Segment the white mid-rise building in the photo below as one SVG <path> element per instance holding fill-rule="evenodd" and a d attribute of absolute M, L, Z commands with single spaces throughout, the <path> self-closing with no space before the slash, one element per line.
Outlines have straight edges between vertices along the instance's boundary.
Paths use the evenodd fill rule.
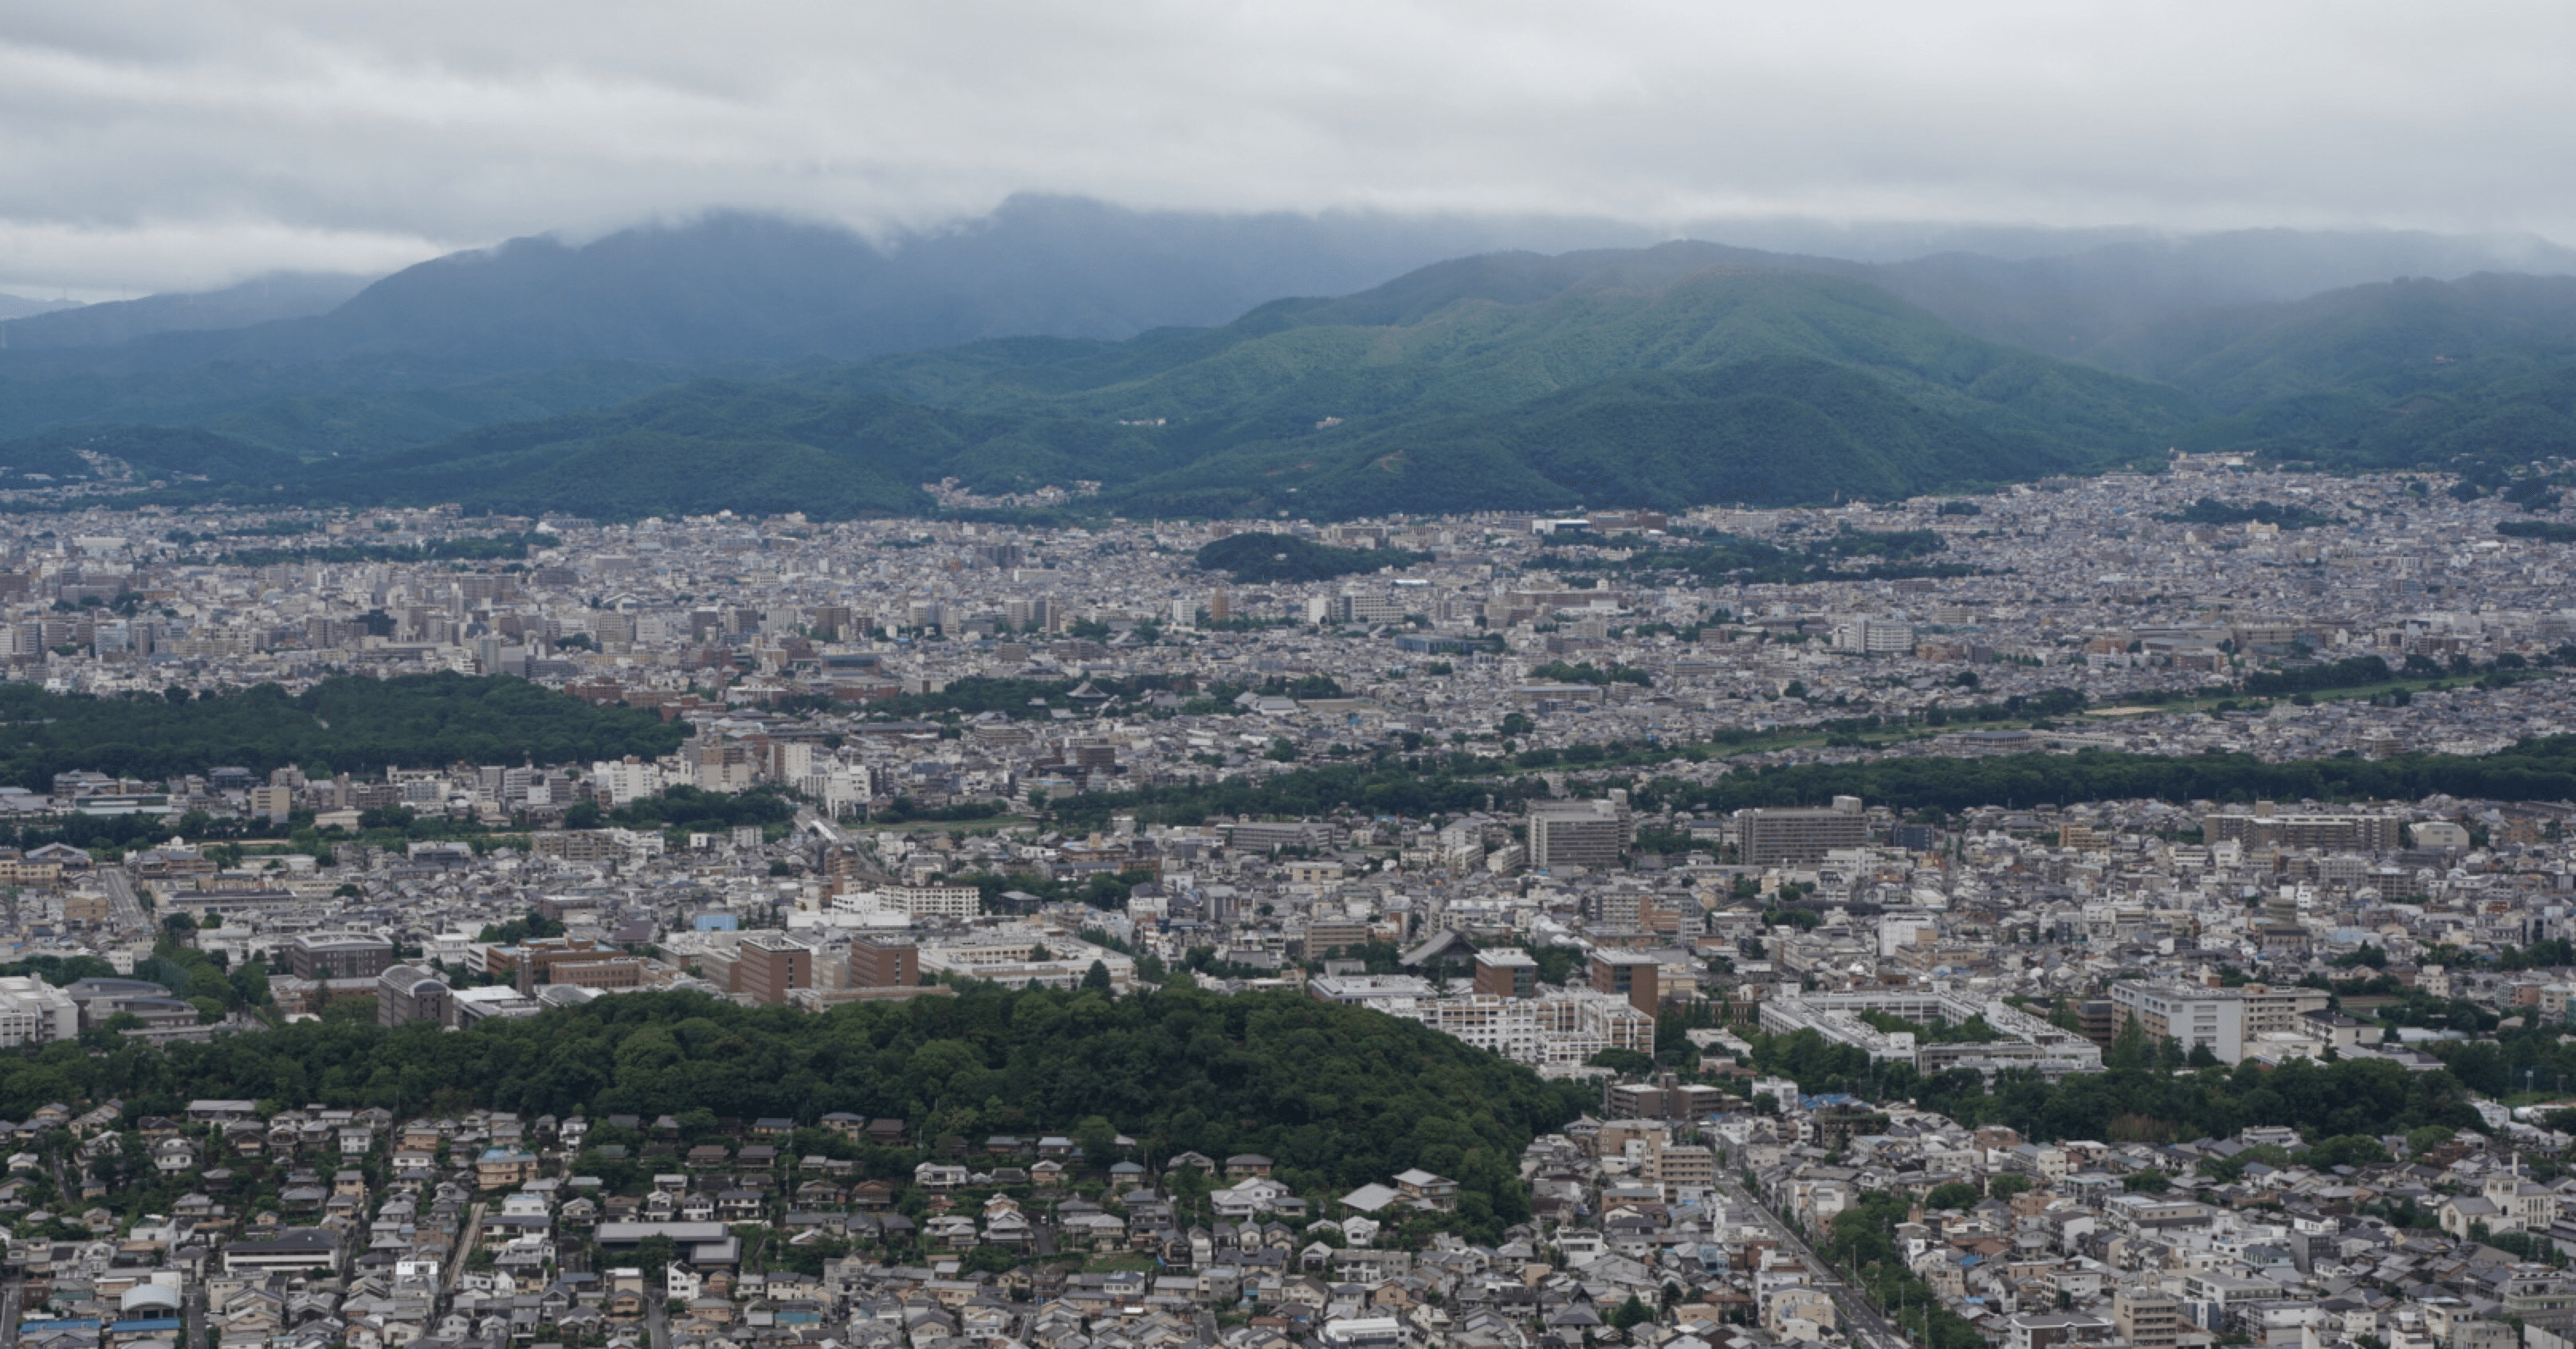
<path fill-rule="evenodd" d="M 601 761 L 593 764 L 592 770 L 595 789 L 605 795 L 613 806 L 621 806 L 656 795 L 663 789 L 664 776 L 659 765 L 632 761 Z"/>
<path fill-rule="evenodd" d="M 2220 1062 L 2234 1064 L 2243 1058 L 2246 1031 L 2244 999 L 2237 990 L 2186 984 L 2127 981 L 2111 985 L 2111 996 L 2121 1021 L 2134 1017 L 2152 1042 L 2173 1038 L 2186 1052 L 2205 1045 Z"/>
<path fill-rule="evenodd" d="M 78 1005 L 62 990 L 31 976 L 0 977 L 0 1046 L 11 1047 L 75 1039 L 79 1032 Z"/>

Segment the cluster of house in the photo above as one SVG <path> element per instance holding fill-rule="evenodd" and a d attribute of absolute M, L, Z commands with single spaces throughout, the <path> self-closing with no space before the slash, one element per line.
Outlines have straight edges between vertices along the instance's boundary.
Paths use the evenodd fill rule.
<path fill-rule="evenodd" d="M 2576 1316 L 2576 1279 L 2556 1267 L 2576 1245 L 2576 1179 L 2534 1180 L 2521 1154 L 2473 1132 L 2376 1139 L 2381 1154 L 2307 1165 L 2298 1133 L 2270 1127 L 2183 1144 L 2039 1142 L 1902 1106 L 1780 1093 L 1761 1109 L 1703 1113 L 1709 1101 L 1666 1080 L 1607 1091 L 1603 1111 L 1529 1143 L 1520 1163 L 1531 1217 L 1495 1233 L 1460 1228 L 1455 1183 L 1417 1170 L 1342 1193 L 1295 1194 L 1258 1155 L 1140 1160 L 1130 1139 L 1092 1140 L 1109 1163 L 1063 1135 L 922 1140 L 903 1121 L 842 1115 L 683 1126 L 673 1118 L 425 1117 L 205 1099 L 170 1117 L 49 1106 L 19 1126 L 0 1195 L 20 1343 L 51 1349 L 212 1344 L 221 1349 L 499 1349 L 512 1345 L 1094 1349 L 1569 1349 L 1577 1344 L 1716 1349 L 1812 1344 L 1897 1349 L 1926 1307 L 1874 1306 L 1858 1290 L 1885 1271 L 1833 1270 L 1810 1247 L 1866 1195 L 1902 1195 L 1906 1210 L 1884 1235 L 1921 1296 L 2001 1349 L 2199 1349 L 2245 1343 L 2328 1349 L 2557 1349 Z"/>

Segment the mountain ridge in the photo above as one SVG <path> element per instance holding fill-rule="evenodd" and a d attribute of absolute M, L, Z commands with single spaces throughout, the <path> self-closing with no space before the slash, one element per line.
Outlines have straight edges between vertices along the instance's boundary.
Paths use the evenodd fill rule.
<path fill-rule="evenodd" d="M 1358 514 L 1609 501 L 1672 507 L 1732 499 L 1777 504 L 1946 490 L 2151 461 L 2167 448 L 2241 449 L 2328 467 L 2457 466 L 2496 486 L 2532 459 L 2576 454 L 2576 278 L 2493 274 L 2380 282 L 2281 301 L 2181 309 L 2092 345 L 2079 362 L 1983 336 L 1888 284 L 1960 265 L 1948 258 L 1916 271 L 1683 240 L 1636 248 L 1496 252 L 1440 260 L 1346 295 L 1272 298 L 1219 325 L 1150 327 L 1126 339 L 1021 334 L 852 360 L 592 361 L 467 379 L 472 368 L 376 350 L 309 367 L 243 364 L 161 370 L 148 387 L 89 372 L 91 391 L 0 368 L 0 406 L 54 392 L 69 404 L 110 391 L 187 414 L 195 438 L 149 437 L 114 424 L 64 427 L 0 447 L 0 464 L 79 475 L 63 455 L 86 434 L 138 447 L 138 473 L 186 475 L 189 454 L 221 468 L 205 488 L 358 503 L 455 499 L 481 510 L 548 509 L 627 516 L 725 508 L 836 514 L 930 510 L 918 484 L 947 476 L 995 496 L 1088 479 L 1106 484 L 1093 508 L 1148 514 Z M 407 288 L 438 292 L 439 265 L 341 307 L 381 327 Z M 2279 238 L 2210 244 L 2232 266 L 2278 253 Z M 1996 313 L 2027 315 L 2012 292 L 1995 293 Z M 400 388 L 426 372 L 449 383 Z M 298 394 L 299 378 L 337 385 Z"/>
<path fill-rule="evenodd" d="M 1740 250 L 1679 242 L 1647 250 L 1495 256 L 1429 268 L 1350 297 L 1272 302 L 1217 330 L 1159 330 L 1121 344 L 1017 340 L 826 367 L 770 381 L 699 380 L 609 408 L 477 429 L 422 448 L 311 467 L 294 487 L 321 500 L 458 500 L 469 506 L 627 516 L 725 508 L 834 514 L 925 510 L 917 483 L 954 476 L 974 490 L 1005 494 L 1087 478 L 1106 482 L 1101 507 L 1225 514 L 1295 508 L 1342 514 L 1554 503 L 1608 495 L 1668 506 L 1718 499 L 1812 501 L 1838 494 L 1892 495 L 2101 466 L 2148 452 L 2200 410 L 2175 391 L 1970 337 L 1872 284 L 1820 272 L 1746 266 Z M 1802 471 L 1783 474 L 1773 440 L 1792 445 Z"/>
<path fill-rule="evenodd" d="M 1609 221 L 1535 217 L 1227 216 L 1129 210 L 1082 198 L 1020 196 L 982 218 L 875 242 L 836 226 L 738 213 L 622 230 L 580 244 L 542 235 L 437 258 L 381 279 L 329 312 L 242 327 L 142 334 L 127 342 L 0 349 L 0 438 L 78 422 L 144 421 L 181 426 L 237 414 L 236 433 L 259 437 L 258 420 L 280 423 L 273 449 L 346 454 L 406 448 L 461 429 L 452 417 L 422 416 L 414 394 L 601 360 L 664 367 L 668 386 L 713 367 L 851 359 L 1025 336 L 1120 343 L 1163 328 L 1223 326 L 1289 296 L 1350 296 L 1430 264 L 1521 247 L 1550 253 L 1654 244 L 1653 231 Z M 1793 222 L 1713 222 L 1702 233 L 1737 231 L 1778 251 L 1721 244 L 1737 262 L 1869 280 L 1986 339 L 2078 359 L 2140 325 L 2215 306 L 2293 298 L 2334 285 L 2510 264 L 2576 273 L 2576 253 L 2536 239 L 2373 232 L 2250 231 L 2178 237 L 2128 230 L 2056 231 L 1947 226 L 1831 228 Z M 61 315 L 24 333 L 96 331 L 107 319 Z M 207 309 L 206 297 L 160 296 L 108 308 Z M 336 440 L 317 434 L 310 399 L 335 399 Z M 586 395 L 576 380 L 544 401 L 550 409 Z M 347 403 L 382 396 L 389 405 L 372 412 Z M 1960 246 L 1993 247 L 1992 258 L 1959 253 Z"/>

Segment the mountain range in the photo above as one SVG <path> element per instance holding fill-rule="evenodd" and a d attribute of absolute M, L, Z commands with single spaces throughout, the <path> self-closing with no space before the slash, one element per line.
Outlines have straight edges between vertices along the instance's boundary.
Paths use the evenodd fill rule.
<path fill-rule="evenodd" d="M 248 491 L 270 501 L 463 501 L 478 508 L 626 516 L 728 508 L 836 514 L 934 509 L 917 484 L 949 476 L 987 494 L 1098 481 L 1097 508 L 1144 514 L 1349 514 L 1482 508 L 1811 501 L 1951 490 L 2151 460 L 2170 447 L 2250 450 L 2327 467 L 2453 466 L 2491 483 L 2576 446 L 2576 277 L 2576 254 L 2536 240 L 2284 232 L 2109 240 L 2054 256 L 1950 254 L 1871 262 L 1697 242 L 1556 251 L 1564 243 L 1636 233 L 1596 222 L 1186 217 L 1030 198 L 974 227 L 880 244 L 828 227 L 739 216 L 617 234 L 580 246 L 540 239 L 437 260 L 385 278 L 282 277 L 201 297 L 161 297 L 0 322 L 0 467 L 77 478 L 103 453 L 179 495 Z M 1527 239 L 1547 251 L 1485 251 L 1497 239 Z"/>

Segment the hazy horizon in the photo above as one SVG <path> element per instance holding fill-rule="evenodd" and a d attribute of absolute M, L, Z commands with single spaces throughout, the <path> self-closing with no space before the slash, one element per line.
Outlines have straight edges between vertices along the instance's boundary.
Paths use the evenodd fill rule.
<path fill-rule="evenodd" d="M 2539 172 L 2576 123 L 2551 57 L 2576 30 L 2576 13 L 2503 5 L 2287 4 L 2256 10 L 2108 12 L 1995 1 L 1929 8 L 1872 3 L 1734 10 L 1656 2 L 1564 8 L 1456 3 L 1093 7 L 983 2 L 871 12 L 798 1 L 722 14 L 686 5 L 441 6 L 434 13 L 256 0 L 195 6 L 110 0 L 0 16 L 0 292 L 93 299 L 210 287 L 276 269 L 381 274 L 434 256 L 532 234 L 589 235 L 728 209 L 838 222 L 881 236 L 979 217 L 1015 193 L 1080 195 L 1144 210 L 1552 217 L 1763 246 L 1762 226 L 1800 220 L 1856 238 L 1921 226 L 2193 233 L 2268 227 L 2576 237 L 2576 196 Z"/>

